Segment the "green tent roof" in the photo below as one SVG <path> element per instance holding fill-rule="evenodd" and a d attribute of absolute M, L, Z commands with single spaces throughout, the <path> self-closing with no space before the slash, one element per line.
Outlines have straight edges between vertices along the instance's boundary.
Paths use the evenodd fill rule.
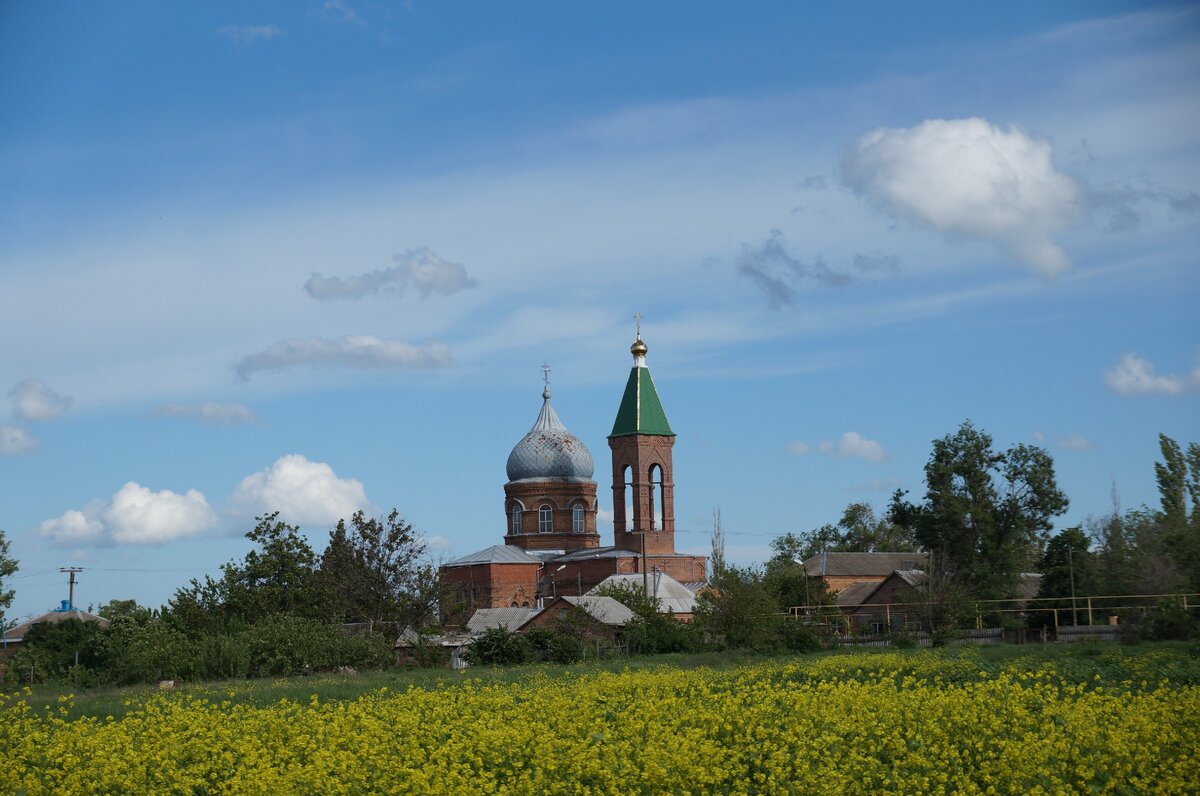
<path fill-rule="evenodd" d="M 635 366 L 631 371 L 610 437 L 614 437 L 639 434 L 661 436 L 677 436 L 671 429 L 653 382 L 648 368 Z"/>

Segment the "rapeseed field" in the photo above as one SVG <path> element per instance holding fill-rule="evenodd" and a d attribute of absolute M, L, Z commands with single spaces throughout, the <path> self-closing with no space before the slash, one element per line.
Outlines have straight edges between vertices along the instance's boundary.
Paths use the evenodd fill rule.
<path fill-rule="evenodd" d="M 348 701 L 282 700 L 269 706 L 240 704 L 213 692 L 148 694 L 119 717 L 69 718 L 66 704 L 37 710 L 18 700 L 0 711 L 0 793 L 356 794 L 377 792 L 555 794 L 700 793 L 1196 793 L 1200 779 L 1200 687 L 1189 674 L 1196 667 L 1164 653 L 1123 659 L 1117 670 L 1098 662 L 1089 676 L 1076 661 L 1065 672 L 1053 661 L 1018 660 L 989 668 L 967 651 L 836 655 L 795 661 L 773 660 L 726 669 L 657 667 L 638 671 L 531 674 L 514 682 L 483 681 L 470 675 L 432 688 L 379 689 Z"/>

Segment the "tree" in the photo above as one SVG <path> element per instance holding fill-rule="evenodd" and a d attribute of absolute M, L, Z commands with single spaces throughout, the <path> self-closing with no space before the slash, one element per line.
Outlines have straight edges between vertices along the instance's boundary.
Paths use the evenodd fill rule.
<path fill-rule="evenodd" d="M 316 557 L 309 543 L 299 532 L 299 527 L 278 520 L 278 511 L 257 518 L 257 525 L 245 536 L 258 546 L 247 553 L 241 565 L 231 562 L 223 566 L 222 590 L 225 604 L 230 614 L 251 623 L 270 614 L 291 613 L 310 618 L 325 618 L 328 610 L 316 573 Z"/>
<path fill-rule="evenodd" d="M 1075 608 L 1078 603 L 1073 604 L 1069 598 L 1093 596 L 1097 593 L 1096 557 L 1090 550 L 1089 539 L 1080 526 L 1065 529 L 1050 539 L 1047 545 L 1039 567 L 1042 577 L 1037 597 L 1042 598 L 1062 598 L 1052 603 L 1037 603 L 1040 608 Z M 1072 624 L 1077 624 L 1077 617 L 1072 615 Z"/>
<path fill-rule="evenodd" d="M 925 468 L 927 493 L 921 505 L 910 504 L 899 491 L 893 498 L 889 519 L 909 531 L 920 546 L 934 557 L 948 578 L 958 582 L 969 595 L 982 599 L 1004 599 L 1014 595 L 1019 574 L 1037 562 L 1055 517 L 1065 512 L 1069 501 L 1056 484 L 1052 458 L 1042 448 L 1021 444 L 1002 452 L 994 451 L 992 438 L 966 420 L 956 432 L 933 442 L 933 450 Z"/>
<path fill-rule="evenodd" d="M 788 533 L 773 540 L 770 544 L 776 558 L 791 561 L 803 561 L 823 551 L 840 552 L 897 552 L 912 551 L 916 549 L 916 543 L 908 529 L 893 522 L 890 516 L 878 517 L 870 504 L 863 502 L 854 502 L 847 506 L 837 524 L 826 524 L 803 534 Z"/>
<path fill-rule="evenodd" d="M 18 562 L 9 557 L 9 544 L 5 537 L 4 531 L 0 530 L 0 626 L 4 622 L 4 611 L 10 606 L 14 596 L 14 590 L 4 588 L 6 578 L 10 577 L 18 571 Z"/>
<path fill-rule="evenodd" d="M 710 570 L 715 575 L 725 568 L 725 541 L 720 506 L 715 506 L 713 512 L 713 527 L 711 535 L 711 547 Z"/>
<path fill-rule="evenodd" d="M 352 515 L 349 530 L 344 521 L 339 521 L 321 558 L 321 576 L 334 597 L 339 613 L 349 621 L 396 621 L 418 627 L 431 622 L 436 601 L 436 578 L 431 565 L 423 560 L 427 547 L 422 536 L 393 509 L 386 518 L 368 518 L 361 510 Z"/>

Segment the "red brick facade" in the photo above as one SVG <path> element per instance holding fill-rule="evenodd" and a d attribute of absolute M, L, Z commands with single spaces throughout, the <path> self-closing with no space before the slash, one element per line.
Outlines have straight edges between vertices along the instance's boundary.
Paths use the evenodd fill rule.
<path fill-rule="evenodd" d="M 645 537 L 647 554 L 674 553 L 674 548 L 673 474 L 672 451 L 675 437 L 637 434 L 610 438 L 609 443 L 612 453 L 612 476 L 614 523 L 614 542 L 616 547 L 641 552 L 642 533 Z M 626 485 L 632 493 L 632 523 L 626 516 Z M 661 522 L 655 518 L 660 512 Z"/>
<path fill-rule="evenodd" d="M 504 543 L 530 550 L 569 550 L 600 547 L 600 538 L 596 528 L 597 488 L 595 482 L 553 481 L 511 482 L 505 485 L 507 531 Z M 541 519 L 544 508 L 550 508 L 551 532 L 542 531 Z M 582 508 L 583 529 L 575 530 L 575 506 Z M 514 510 L 519 514 L 519 522 L 514 515 Z"/>

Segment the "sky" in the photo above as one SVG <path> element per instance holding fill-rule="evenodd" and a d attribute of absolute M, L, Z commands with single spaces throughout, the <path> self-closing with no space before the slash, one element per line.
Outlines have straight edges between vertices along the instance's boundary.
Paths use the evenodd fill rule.
<path fill-rule="evenodd" d="M 19 566 L 9 620 L 47 611 L 68 595 L 61 567 L 78 566 L 77 606 L 131 598 L 151 607 L 247 551 L 254 517 L 276 509 L 321 551 L 339 517 L 399 509 L 444 561 L 503 541 L 505 459 L 536 418 L 547 363 L 557 412 L 597 460 L 602 543 L 612 543 L 607 440 L 628 372 L 638 312 L 650 367 L 674 431 L 677 548 L 707 554 L 714 507 L 720 507 L 730 561 L 764 562 L 771 538 L 836 521 L 851 501 L 883 508 L 897 487 L 919 500 L 931 444 L 969 419 L 1002 449 L 1024 442 L 1046 448 L 1071 506 L 1057 528 L 1157 500 L 1158 434 L 1200 442 L 1200 8 L 1140 3 L 502 3 L 341 1 L 77 4 L 14 1 L 0 5 L 0 521 Z"/>

